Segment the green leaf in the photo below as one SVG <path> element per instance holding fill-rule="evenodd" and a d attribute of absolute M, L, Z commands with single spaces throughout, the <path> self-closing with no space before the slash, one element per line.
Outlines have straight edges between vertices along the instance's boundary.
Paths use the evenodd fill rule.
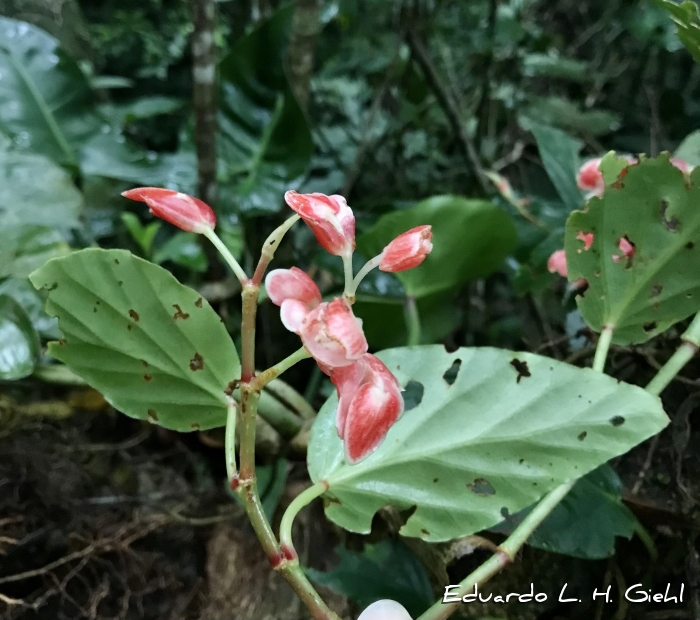
<path fill-rule="evenodd" d="M 193 233 L 183 232 L 178 232 L 162 245 L 155 250 L 153 257 L 153 262 L 160 264 L 166 261 L 171 261 L 198 272 L 206 272 L 208 265 L 208 260 L 200 242 L 201 236 Z"/>
<path fill-rule="evenodd" d="M 284 191 L 298 184 L 310 161 L 313 145 L 307 121 L 292 92 L 284 72 L 284 60 L 294 4 L 289 3 L 284 5 L 268 20 L 237 41 L 219 66 L 221 88 L 220 97 L 220 128 L 219 153 L 224 170 L 224 188 L 231 192 L 233 200 L 241 211 L 254 214 L 276 212 L 281 207 Z"/>
<path fill-rule="evenodd" d="M 700 62 L 700 13 L 696 4 L 690 0 L 685 1 L 680 4 L 669 0 L 656 0 L 656 4 L 667 10 L 677 27 L 678 36 L 683 44 L 693 57 L 696 62 Z"/>
<path fill-rule="evenodd" d="M 149 186 L 161 186 L 191 194 L 195 193 L 197 164 L 194 152 L 184 151 L 173 153 L 157 153 L 142 149 L 113 129 L 110 133 L 99 133 L 85 145 L 81 152 L 81 169 L 83 174 L 120 180 L 138 185 Z"/>
<path fill-rule="evenodd" d="M 607 324 L 615 329 L 613 337 L 616 343 L 642 343 L 681 320 L 700 310 L 700 189 L 700 168 L 693 171 L 691 183 L 670 163 L 668 153 L 654 159 L 648 159 L 627 168 L 625 176 L 608 186 L 602 199 L 592 198 L 585 212 L 575 212 L 570 215 L 566 228 L 566 249 L 569 279 L 586 278 L 589 288 L 576 299 L 585 321 L 598 332 Z M 626 237 L 635 247 L 634 255 L 628 260 L 617 247 L 621 238 Z M 594 233 L 594 242 L 588 251 L 583 251 L 583 242 L 577 238 L 579 233 Z M 605 174 L 606 161 L 602 165 Z"/>
<path fill-rule="evenodd" d="M 221 321 L 210 305 L 193 290 L 180 284 L 169 272 L 123 250 L 86 249 L 49 262 L 30 276 L 34 287 L 48 289 L 47 313 L 58 318 L 64 340 L 50 343 L 49 352 L 102 393 L 111 404 L 131 417 L 150 420 L 170 429 L 185 431 L 213 428 L 225 424 L 227 406 L 225 392 L 230 382 L 240 376 L 240 365 L 236 351 Z"/>
<path fill-rule="evenodd" d="M 0 293 L 0 380 L 16 380 L 30 375 L 39 359 L 40 347 L 39 339 L 26 312 L 13 298 Z"/>
<path fill-rule="evenodd" d="M 456 196 L 435 196 L 421 202 L 409 209 L 390 213 L 382 217 L 372 229 L 358 238 L 357 245 L 361 253 L 371 257 L 379 254 L 388 243 L 399 234 L 419 225 L 431 225 L 433 229 L 433 251 L 419 267 L 396 274 L 409 296 L 422 297 L 438 292 L 457 288 L 471 280 L 488 275 L 499 268 L 516 243 L 516 231 L 511 217 L 494 204 L 480 200 L 470 200 Z"/>
<path fill-rule="evenodd" d="M 553 97 L 531 97 L 529 105 L 522 113 L 525 118 L 525 124 L 532 122 L 541 125 L 553 126 L 572 133 L 596 136 L 604 135 L 620 128 L 621 120 L 619 116 L 610 110 L 602 109 L 582 109 L 581 105 L 565 98 L 552 96 Z"/>
<path fill-rule="evenodd" d="M 700 166 L 700 130 L 693 132 L 686 137 L 676 151 L 674 157 L 682 159 L 694 166 Z"/>
<path fill-rule="evenodd" d="M 312 581 L 349 598 L 362 609 L 378 600 L 385 599 L 395 600 L 404 606 L 412 617 L 417 617 L 432 604 L 434 597 L 432 588 L 424 565 L 402 542 L 394 540 L 385 540 L 375 544 L 366 544 L 362 552 L 349 551 L 340 545 L 334 550 L 341 560 L 332 571 L 324 572 L 309 568 L 305 572 Z"/>
<path fill-rule="evenodd" d="M 357 465 L 348 465 L 335 426 L 336 396 L 331 397 L 322 408 L 312 428 L 308 454 L 309 471 L 314 483 L 324 479 L 329 486 L 326 514 L 334 523 L 354 532 L 369 533 L 374 513 L 389 503 L 401 510 L 415 509 L 399 533 L 437 542 L 468 535 L 501 522 L 502 514 L 520 511 L 560 484 L 579 477 L 657 433 L 669 422 L 658 399 L 641 389 L 589 369 L 579 368 L 538 355 L 488 348 L 463 348 L 449 354 L 440 345 L 393 349 L 378 354 L 412 396 L 412 406 L 392 428 L 378 450 Z"/>
<path fill-rule="evenodd" d="M 595 76 L 591 74 L 587 63 L 580 60 L 563 58 L 550 54 L 532 53 L 526 54 L 523 60 L 523 74 L 528 77 L 541 76 L 566 79 L 578 82 L 585 82 L 589 81 Z"/>
<path fill-rule="evenodd" d="M 558 129 L 530 122 L 526 128 L 531 130 L 535 137 L 543 164 L 549 177 L 562 200 L 569 209 L 580 208 L 584 202 L 583 196 L 577 185 L 576 178 L 580 163 L 578 154 L 582 144 Z"/>
<path fill-rule="evenodd" d="M 615 541 L 617 536 L 631 538 L 638 524 L 637 520 L 628 508 L 621 502 L 622 483 L 613 469 L 607 465 L 603 465 L 579 480 L 562 502 L 553 511 L 527 541 L 531 546 L 548 551 L 588 559 L 600 559 L 611 556 L 615 550 Z M 507 535 L 511 533 L 530 511 L 529 508 L 511 516 L 491 530 Z"/>
<path fill-rule="evenodd" d="M 125 225 L 134 240 L 139 246 L 147 257 L 150 253 L 154 239 L 160 228 L 160 222 L 153 222 L 144 226 L 136 215 L 130 212 L 124 212 L 121 217 L 122 221 Z"/>
<path fill-rule="evenodd" d="M 59 231 L 54 229 L 43 226 L 23 225 L 25 226 L 16 226 L 0 227 L 0 278 L 11 277 L 26 277 L 33 271 L 50 259 L 67 254 L 70 250 Z"/>
<path fill-rule="evenodd" d="M 50 317 L 44 310 L 45 301 L 41 294 L 32 286 L 28 279 L 24 278 L 8 278 L 0 283 L 0 295 L 6 295 L 12 297 L 15 301 L 21 305 L 29 318 L 35 330 L 42 336 L 49 338 L 60 338 L 57 321 L 54 317 Z"/>
<path fill-rule="evenodd" d="M 33 151 L 61 163 L 77 163 L 76 150 L 98 130 L 101 123 L 94 109 L 94 94 L 87 79 L 76 62 L 61 50 L 57 40 L 39 28 L 21 21 L 0 17 L 0 130 L 12 138 L 17 148 Z"/>
<path fill-rule="evenodd" d="M 185 100 L 179 98 L 162 96 L 149 96 L 139 98 L 129 102 L 120 104 L 106 104 L 101 107 L 101 111 L 105 117 L 109 118 L 111 122 L 117 125 L 124 125 L 136 121 L 150 118 L 162 115 L 170 114 L 183 108 L 185 104 Z"/>
<path fill-rule="evenodd" d="M 27 224 L 48 226 L 64 229 L 77 226 L 79 212 L 82 205 L 82 196 L 73 183 L 70 175 L 63 169 L 44 156 L 21 152 L 0 150 L 0 228 Z"/>

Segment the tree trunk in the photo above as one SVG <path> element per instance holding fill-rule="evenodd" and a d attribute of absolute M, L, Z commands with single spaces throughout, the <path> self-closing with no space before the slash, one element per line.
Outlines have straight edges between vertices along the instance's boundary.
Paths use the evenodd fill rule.
<path fill-rule="evenodd" d="M 320 16 L 320 0 L 297 0 L 293 18 L 288 53 L 288 61 L 291 85 L 301 107 L 305 112 L 308 106 L 310 81 L 314 65 L 316 39 L 321 29 Z"/>

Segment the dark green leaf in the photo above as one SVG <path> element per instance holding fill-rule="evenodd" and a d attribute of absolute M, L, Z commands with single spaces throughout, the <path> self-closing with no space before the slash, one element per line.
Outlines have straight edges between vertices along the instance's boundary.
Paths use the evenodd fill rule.
<path fill-rule="evenodd" d="M 30 319 L 35 330 L 43 337 L 55 339 L 60 338 L 57 321 L 54 317 L 50 317 L 44 310 L 45 301 L 41 294 L 32 286 L 28 279 L 22 278 L 8 278 L 0 283 L 0 294 L 8 295 L 20 304 Z"/>
<path fill-rule="evenodd" d="M 602 199 L 590 199 L 586 211 L 573 212 L 566 223 L 566 249 L 569 279 L 586 278 L 589 288 L 576 299 L 585 321 L 598 332 L 607 325 L 614 328 L 614 341 L 620 343 L 641 343 L 700 310 L 700 169 L 695 169 L 689 182 L 680 170 L 672 166 L 666 153 L 655 159 L 648 159 L 626 169 L 624 177 L 608 186 Z M 634 256 L 625 258 L 618 246 L 623 236 L 634 245 Z M 583 242 L 577 238 L 582 233 L 594 233 L 594 242 L 588 251 L 583 251 Z M 619 171 L 620 162 L 607 157 L 601 166 L 607 179 L 609 166 Z"/>
<path fill-rule="evenodd" d="M 243 213 L 267 213 L 279 211 L 284 191 L 299 183 L 310 161 L 313 145 L 306 119 L 291 91 L 283 69 L 286 46 L 293 9 L 293 4 L 285 4 L 269 19 L 236 42 L 219 66 L 221 86 L 220 101 L 220 155 L 224 168 L 224 184 L 232 194 L 232 198 Z"/>
<path fill-rule="evenodd" d="M 30 276 L 34 287 L 48 289 L 47 313 L 57 317 L 64 340 L 49 344 L 49 353 L 69 366 L 72 370 L 105 395 L 106 399 L 118 409 L 135 418 L 148 419 L 165 427 L 182 431 L 205 429 L 225 425 L 227 407 L 225 392 L 230 382 L 239 377 L 240 366 L 237 354 L 223 324 L 208 302 L 191 289 L 182 285 L 168 272 L 123 250 L 86 249 L 49 262 Z"/>
<path fill-rule="evenodd" d="M 142 225 L 138 217 L 134 213 L 128 212 L 124 212 L 121 217 L 122 221 L 125 225 L 134 240 L 138 244 L 145 256 L 150 254 L 151 248 L 156 235 L 160 228 L 160 222 L 152 222 L 146 226 Z M 159 261 L 154 261 L 158 263 Z"/>
<path fill-rule="evenodd" d="M 332 396 L 319 412 L 312 429 L 308 453 L 309 472 L 314 482 L 325 480 L 329 486 L 326 515 L 347 530 L 368 533 L 376 510 L 391 503 L 401 510 L 415 509 L 400 533 L 437 542 L 465 536 L 500 522 L 503 514 L 518 512 L 558 485 L 581 476 L 660 431 L 668 422 L 658 398 L 637 387 L 622 383 L 606 375 L 533 354 L 489 348 L 462 348 L 450 354 L 440 345 L 394 349 L 378 354 L 404 387 L 413 382 L 425 388 L 419 404 L 402 415 L 375 453 L 356 465 L 347 465 L 335 425 L 336 397 Z"/>
<path fill-rule="evenodd" d="M 0 17 L 0 130 L 12 138 L 16 147 L 44 155 L 61 163 L 77 163 L 77 151 L 84 142 L 98 130 L 101 123 L 94 110 L 94 96 L 89 83 L 76 62 L 63 52 L 54 38 L 37 27 L 21 21 Z"/>
<path fill-rule="evenodd" d="M 0 380 L 16 380 L 30 375 L 33 371 L 39 357 L 39 340 L 30 320 L 23 308 L 12 298 L 4 294 L 0 294 Z"/>
<path fill-rule="evenodd" d="M 690 0 L 687 0 L 679 4 L 670 0 L 656 0 L 657 5 L 663 7 L 670 13 L 673 20 L 677 27 L 678 35 L 683 44 L 693 57 L 696 62 L 700 62 L 700 13 L 696 4 Z"/>
<path fill-rule="evenodd" d="M 201 236 L 193 233 L 182 232 L 178 232 L 162 245 L 157 248 L 153 255 L 153 262 L 160 264 L 166 261 L 171 261 L 198 272 L 206 272 L 208 265 L 208 261 L 201 244 Z"/>
<path fill-rule="evenodd" d="M 516 243 L 516 233 L 512 218 L 493 203 L 480 200 L 470 200 L 455 196 L 435 196 L 419 203 L 410 209 L 390 213 L 382 217 L 372 229 L 357 239 L 358 249 L 366 256 L 376 256 L 396 236 L 419 225 L 432 225 L 434 250 L 418 268 L 396 274 L 403 284 L 407 294 L 420 298 L 440 291 L 453 290 L 471 280 L 488 275 L 499 268 Z"/>
<path fill-rule="evenodd" d="M 24 225 L 26 226 L 16 226 L 0 227 L 0 278 L 11 277 L 26 277 L 49 259 L 67 254 L 70 250 L 59 231 L 43 226 Z"/>
<path fill-rule="evenodd" d="M 313 569 L 307 569 L 306 573 L 311 580 L 349 598 L 360 607 L 364 608 L 377 600 L 386 599 L 394 600 L 402 604 L 413 617 L 417 617 L 431 605 L 434 597 L 432 588 L 425 568 L 418 558 L 400 541 L 386 540 L 374 545 L 366 544 L 362 552 L 351 552 L 340 546 L 336 548 L 336 554 L 340 557 L 340 561 L 334 569 L 328 572 L 323 572 Z"/>
<path fill-rule="evenodd" d="M 603 465 L 579 480 L 571 491 L 527 541 L 529 545 L 552 552 L 588 559 L 599 559 L 608 557 L 614 553 L 616 536 L 629 538 L 634 534 L 638 521 L 621 500 L 622 484 L 614 470 L 609 465 Z M 509 534 L 531 510 L 527 509 L 509 517 L 492 531 Z"/>

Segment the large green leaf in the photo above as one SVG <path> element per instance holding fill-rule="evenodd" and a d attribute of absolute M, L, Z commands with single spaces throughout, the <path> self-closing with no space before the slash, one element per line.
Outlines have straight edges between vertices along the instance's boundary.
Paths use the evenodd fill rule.
<path fill-rule="evenodd" d="M 578 154 L 582 144 L 561 130 L 529 121 L 526 128 L 531 130 L 535 137 L 542 161 L 548 175 L 562 200 L 569 209 L 580 208 L 584 202 L 583 196 L 577 185 L 576 178 L 580 163 Z"/>
<path fill-rule="evenodd" d="M 0 226 L 5 227 L 29 224 L 61 228 L 77 227 L 77 220 L 82 202 L 82 197 L 68 173 L 46 157 L 34 154 L 0 150 Z"/>
<path fill-rule="evenodd" d="M 23 226 L 14 226 L 0 227 L 0 278 L 11 277 L 26 277 L 32 272 L 51 258 L 64 255 L 70 251 L 69 247 L 58 230 L 44 226 L 25 225 Z"/>
<path fill-rule="evenodd" d="M 362 552 L 349 551 L 340 546 L 335 550 L 340 559 L 338 565 L 327 573 L 307 568 L 306 573 L 312 581 L 348 597 L 361 608 L 365 608 L 377 600 L 390 599 L 401 603 L 413 617 L 417 617 L 430 606 L 434 598 L 432 587 L 424 565 L 401 541 L 385 540 L 375 545 L 366 544 Z"/>
<path fill-rule="evenodd" d="M 691 54 L 696 62 L 700 62 L 700 13 L 696 4 L 690 0 L 686 0 L 680 4 L 670 0 L 656 0 L 656 4 L 666 9 L 670 14 L 677 27 L 677 33 L 682 43 Z"/>
<path fill-rule="evenodd" d="M 682 142 L 673 156 L 682 159 L 694 166 L 700 166 L 700 130 L 696 130 L 687 136 Z"/>
<path fill-rule="evenodd" d="M 284 72 L 284 56 L 294 6 L 289 3 L 280 8 L 271 18 L 237 41 L 220 64 L 220 129 L 219 152 L 223 169 L 224 194 L 228 190 L 241 212 L 255 213 L 276 212 L 281 207 L 284 191 L 299 183 L 310 161 L 313 145 L 306 118 L 293 95 Z"/>
<path fill-rule="evenodd" d="M 622 383 L 608 376 L 537 355 L 490 348 L 463 348 L 448 354 L 441 345 L 388 350 L 379 355 L 411 396 L 411 405 L 374 454 L 356 465 L 348 465 L 335 426 L 336 397 L 331 397 L 322 408 L 312 428 L 308 454 L 309 473 L 314 481 L 325 480 L 329 486 L 326 514 L 332 521 L 354 532 L 369 532 L 374 513 L 389 502 L 402 510 L 415 509 L 400 533 L 436 542 L 461 537 L 501 522 L 503 515 L 524 509 L 554 487 L 583 475 L 663 429 L 668 421 L 658 398 L 637 387 Z"/>
<path fill-rule="evenodd" d="M 225 391 L 230 382 L 239 377 L 240 367 L 237 353 L 220 319 L 207 302 L 193 290 L 180 284 L 169 272 L 123 250 L 85 249 L 63 258 L 50 261 L 30 276 L 34 287 L 48 289 L 47 313 L 57 316 L 64 339 L 49 344 L 49 353 L 66 364 L 77 374 L 103 393 L 108 401 L 126 414 L 139 419 L 148 419 L 168 428 L 185 431 L 223 426 L 227 409 Z"/>
<path fill-rule="evenodd" d="M 552 552 L 588 559 L 600 559 L 614 554 L 616 537 L 631 538 L 638 524 L 636 519 L 629 509 L 621 502 L 622 483 L 613 469 L 606 464 L 593 471 L 578 481 L 561 503 L 557 505 L 553 511 L 527 541 L 529 545 Z M 510 516 L 491 531 L 510 534 L 531 510 L 526 510 Z"/>
<path fill-rule="evenodd" d="M 456 196 L 435 196 L 421 202 L 409 209 L 390 213 L 382 217 L 372 229 L 358 238 L 357 243 L 358 249 L 367 256 L 376 256 L 396 236 L 419 225 L 433 225 L 433 251 L 419 267 L 396 274 L 403 284 L 407 294 L 417 297 L 423 297 L 437 292 L 456 288 L 468 281 L 488 275 L 499 268 L 516 243 L 516 231 L 511 217 L 493 203 L 481 200 L 470 200 Z"/>
<path fill-rule="evenodd" d="M 7 295 L 0 294 L 0 380 L 13 380 L 25 377 L 32 373 L 39 357 L 39 339 L 27 314 L 17 301 Z"/>
<path fill-rule="evenodd" d="M 621 178 L 608 186 L 602 199 L 592 198 L 586 210 L 572 213 L 567 222 L 565 241 L 569 279 L 586 278 L 589 288 L 576 299 L 585 321 L 598 332 L 607 324 L 615 329 L 614 340 L 619 343 L 642 342 L 663 331 L 676 322 L 700 310 L 700 168 L 693 171 L 691 183 L 670 163 L 668 153 L 654 159 L 648 159 L 626 169 Z M 618 248 L 620 240 L 625 237 L 635 246 L 634 255 L 628 260 Z M 583 242 L 576 237 L 582 233 L 594 233 L 594 240 L 589 250 L 585 251 Z M 619 170 L 620 161 L 608 156 L 601 166 L 605 173 L 608 168 Z"/>
<path fill-rule="evenodd" d="M 61 50 L 57 40 L 39 28 L 21 21 L 0 17 L 0 130 L 12 138 L 16 147 L 39 153 L 61 163 L 77 163 L 76 151 L 84 141 L 98 130 L 100 121 L 94 110 L 94 96 L 88 81 L 76 62 Z"/>
<path fill-rule="evenodd" d="M 47 315 L 44 309 L 45 301 L 41 293 L 32 286 L 28 279 L 24 278 L 8 278 L 0 283 L 0 295 L 6 295 L 13 298 L 23 308 L 30 320 L 35 330 L 42 336 L 48 338 L 60 338 L 57 322 L 55 318 Z"/>

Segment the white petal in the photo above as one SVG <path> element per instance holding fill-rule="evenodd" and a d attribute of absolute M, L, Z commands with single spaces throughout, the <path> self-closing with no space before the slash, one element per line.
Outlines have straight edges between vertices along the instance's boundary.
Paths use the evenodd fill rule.
<path fill-rule="evenodd" d="M 365 609 L 357 620 L 412 620 L 410 616 L 404 607 L 398 603 L 392 600 L 385 599 L 375 602 Z"/>

